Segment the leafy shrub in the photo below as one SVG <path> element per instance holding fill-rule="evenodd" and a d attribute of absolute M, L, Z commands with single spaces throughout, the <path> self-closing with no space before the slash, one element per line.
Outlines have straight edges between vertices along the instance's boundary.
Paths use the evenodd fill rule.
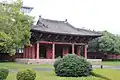
<path fill-rule="evenodd" d="M 60 56 L 59 56 L 55 59 L 60 59 L 62 57 Z"/>
<path fill-rule="evenodd" d="M 9 73 L 9 70 L 5 68 L 0 68 L 0 80 L 2 80 L 6 79 Z"/>
<path fill-rule="evenodd" d="M 62 58 L 55 61 L 54 66 L 56 75 L 58 76 L 73 77 L 87 76 L 91 74 L 92 68 L 90 63 L 85 60 L 85 59 L 74 54 L 69 54 L 67 55 Z"/>
<path fill-rule="evenodd" d="M 32 70 L 28 69 L 22 71 L 19 71 L 17 74 L 17 78 L 16 76 L 17 80 L 35 80 L 36 76 L 36 72 Z"/>
<path fill-rule="evenodd" d="M 54 68 L 56 69 L 59 64 L 61 63 L 62 59 L 63 58 L 61 58 L 57 59 L 54 63 Z"/>

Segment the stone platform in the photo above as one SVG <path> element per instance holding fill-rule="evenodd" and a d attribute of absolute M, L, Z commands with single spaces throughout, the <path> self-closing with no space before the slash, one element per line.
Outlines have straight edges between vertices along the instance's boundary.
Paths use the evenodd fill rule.
<path fill-rule="evenodd" d="M 18 63 L 31 64 L 53 64 L 55 60 L 56 59 L 16 59 L 15 61 Z"/>
<path fill-rule="evenodd" d="M 17 63 L 30 64 L 53 64 L 55 60 L 56 59 L 21 59 L 19 58 L 15 60 Z M 88 61 L 92 64 L 101 64 L 102 60 L 103 59 L 87 59 L 87 61 Z"/>
<path fill-rule="evenodd" d="M 87 61 L 91 63 L 93 65 L 102 65 L 102 59 L 87 59 Z"/>

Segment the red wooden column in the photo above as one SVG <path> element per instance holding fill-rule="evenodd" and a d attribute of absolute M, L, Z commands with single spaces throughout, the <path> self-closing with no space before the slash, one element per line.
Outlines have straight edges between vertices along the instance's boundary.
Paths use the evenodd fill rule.
<path fill-rule="evenodd" d="M 49 45 L 46 49 L 46 58 L 49 59 L 49 51 L 50 53 L 49 49 Z"/>
<path fill-rule="evenodd" d="M 26 58 L 26 47 L 24 46 L 23 58 Z"/>
<path fill-rule="evenodd" d="M 30 57 L 32 60 L 32 54 L 33 56 L 32 51 L 33 53 L 32 49 L 33 51 L 33 46 L 31 44 L 30 50 L 31 48 L 31 52 L 30 55 L 31 53 Z"/>
<path fill-rule="evenodd" d="M 68 53 L 68 48 L 66 47 L 64 48 L 63 49 L 63 53 L 62 51 L 63 56 L 67 55 Z"/>
<path fill-rule="evenodd" d="M 55 59 L 55 43 L 52 43 L 52 59 Z"/>
<path fill-rule="evenodd" d="M 28 48 L 29 51 L 29 55 L 28 57 L 30 60 L 31 56 L 31 46 L 28 46 L 29 50 Z"/>
<path fill-rule="evenodd" d="M 26 58 L 28 58 L 28 46 L 26 46 Z"/>
<path fill-rule="evenodd" d="M 80 56 L 80 46 L 78 46 L 77 49 L 77 55 Z"/>
<path fill-rule="evenodd" d="M 46 48 L 46 57 L 47 59 L 51 59 L 52 57 L 51 58 L 52 54 L 51 45 L 47 45 L 49 46 Z"/>
<path fill-rule="evenodd" d="M 66 53 L 67 55 L 69 51 L 68 50 L 68 46 L 66 49 Z"/>
<path fill-rule="evenodd" d="M 26 47 L 28 48 L 28 57 L 26 58 L 30 58 L 30 46 Z"/>
<path fill-rule="evenodd" d="M 31 59 L 33 59 L 33 44 L 31 47 Z"/>
<path fill-rule="evenodd" d="M 32 59 L 32 46 L 29 46 L 29 58 Z"/>
<path fill-rule="evenodd" d="M 32 59 L 35 59 L 35 44 L 33 44 L 32 47 Z"/>
<path fill-rule="evenodd" d="M 29 58 L 29 45 L 27 48 L 27 58 Z"/>
<path fill-rule="evenodd" d="M 65 56 L 65 48 L 63 46 L 62 52 L 62 56 Z"/>
<path fill-rule="evenodd" d="M 72 54 L 74 54 L 74 44 L 72 44 Z"/>
<path fill-rule="evenodd" d="M 87 60 L 87 49 L 88 45 L 84 45 L 84 56 Z"/>
<path fill-rule="evenodd" d="M 31 59 L 33 59 L 33 44 L 31 47 Z"/>
<path fill-rule="evenodd" d="M 37 42 L 37 46 L 36 49 L 37 47 L 36 54 L 36 59 L 39 59 L 39 46 L 40 48 L 39 44 L 41 43 Z"/>

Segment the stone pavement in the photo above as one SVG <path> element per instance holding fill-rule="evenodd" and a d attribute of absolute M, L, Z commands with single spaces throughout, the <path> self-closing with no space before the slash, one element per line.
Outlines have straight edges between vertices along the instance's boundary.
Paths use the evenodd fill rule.
<path fill-rule="evenodd" d="M 45 68 L 35 67 L 37 68 L 33 68 L 33 70 L 40 71 L 53 71 L 55 69 L 53 68 Z M 115 69 L 120 70 L 120 66 L 109 66 L 103 65 L 103 70 L 104 68 L 107 69 Z M 101 68 L 101 65 L 92 65 L 93 69 Z M 9 69 L 9 71 L 15 73 L 13 72 L 18 72 L 18 69 Z"/>
<path fill-rule="evenodd" d="M 109 66 L 103 65 L 103 68 L 108 69 L 116 69 L 120 70 L 120 66 Z M 94 70 L 96 68 L 101 68 L 101 65 L 94 65 L 92 66 Z"/>

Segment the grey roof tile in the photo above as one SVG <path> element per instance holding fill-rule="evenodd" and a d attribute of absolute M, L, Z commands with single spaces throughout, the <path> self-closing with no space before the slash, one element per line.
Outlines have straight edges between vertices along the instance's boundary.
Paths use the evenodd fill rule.
<path fill-rule="evenodd" d="M 37 23 L 37 24 L 33 26 L 31 30 L 35 30 L 39 31 L 52 33 L 65 34 L 73 35 L 86 36 L 101 36 L 102 34 L 98 32 L 88 30 L 77 28 L 76 28 L 67 22 L 63 21 L 52 20 L 40 18 Z"/>

